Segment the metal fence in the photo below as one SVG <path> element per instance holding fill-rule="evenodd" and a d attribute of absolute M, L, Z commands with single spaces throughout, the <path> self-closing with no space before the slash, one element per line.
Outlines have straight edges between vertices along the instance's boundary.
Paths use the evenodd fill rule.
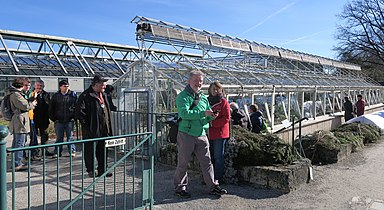
<path fill-rule="evenodd" d="M 0 209 L 124 209 L 134 209 L 148 207 L 152 210 L 153 204 L 153 190 L 154 152 L 155 138 L 151 132 L 145 132 L 102 138 L 75 141 L 19 148 L 6 148 L 5 138 L 7 134 L 6 127 L 0 126 L 0 202 Z M 104 160 L 108 166 L 105 172 L 99 176 L 90 177 L 86 171 L 84 161 L 80 152 L 74 158 L 71 154 L 56 158 L 47 157 L 44 152 L 60 145 L 65 148 L 69 144 L 75 144 L 78 152 L 84 150 L 85 143 L 92 142 L 95 150 L 96 144 L 103 140 L 109 147 L 105 147 L 104 152 L 105 156 Z M 17 172 L 13 163 L 16 151 L 24 151 L 28 157 L 25 162 L 29 169 L 22 172 Z M 41 161 L 31 161 L 31 153 L 32 149 L 41 149 L 43 156 Z M 123 149 L 119 148 L 118 143 L 123 143 L 130 146 Z M 109 171 L 113 173 L 112 177 L 105 177 Z M 96 169 L 96 160 L 93 168 Z M 145 155 L 142 151 L 148 151 Z"/>
<path fill-rule="evenodd" d="M 116 135 L 120 135 L 128 133 L 153 132 L 155 140 L 154 148 L 153 152 L 156 160 L 158 159 L 160 147 L 165 145 L 169 143 L 169 136 L 168 136 L 170 128 L 169 124 L 174 118 L 176 113 L 154 113 L 131 111 L 116 111 L 118 112 L 113 112 L 111 117 L 113 134 Z M 126 150 L 132 148 L 133 141 L 125 145 L 120 147 L 121 150 Z M 148 154 L 148 148 L 146 143 L 143 149 L 144 154 Z M 147 123 L 149 122 L 156 122 L 154 123 Z"/>

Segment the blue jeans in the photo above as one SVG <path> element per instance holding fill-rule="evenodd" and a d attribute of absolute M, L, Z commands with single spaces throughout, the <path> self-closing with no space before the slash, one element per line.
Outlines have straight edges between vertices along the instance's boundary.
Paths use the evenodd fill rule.
<path fill-rule="evenodd" d="M 12 148 L 23 148 L 25 145 L 26 140 L 27 136 L 27 133 L 14 133 L 13 136 Z M 15 153 L 15 157 L 14 161 L 15 167 L 22 165 L 21 159 L 22 161 L 24 151 L 22 150 L 20 151 L 13 152 Z"/>
<path fill-rule="evenodd" d="M 221 181 L 222 177 L 223 179 L 224 171 L 224 152 L 226 141 L 228 139 L 218 139 L 214 140 L 209 140 L 210 148 L 211 160 L 214 167 L 214 174 L 215 180 L 217 180 Z"/>
<path fill-rule="evenodd" d="M 74 140 L 73 136 L 74 136 L 73 132 L 74 128 L 74 122 L 72 121 L 63 123 L 57 122 L 54 123 L 54 124 L 56 136 L 56 143 L 60 143 L 63 142 L 64 138 L 64 133 L 65 133 L 67 140 L 67 142 L 70 142 Z M 68 151 L 69 153 L 71 149 L 73 153 L 74 152 L 76 151 L 75 145 L 73 144 L 68 144 Z M 59 155 L 62 154 L 62 146 L 58 146 L 59 148 Z M 57 154 L 57 147 L 55 147 L 55 149 L 54 153 Z"/>

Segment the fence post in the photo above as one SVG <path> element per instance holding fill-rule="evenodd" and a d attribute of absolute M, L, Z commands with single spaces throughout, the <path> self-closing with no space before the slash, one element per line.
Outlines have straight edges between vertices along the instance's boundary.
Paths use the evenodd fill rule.
<path fill-rule="evenodd" d="M 6 160 L 7 156 L 6 151 L 6 141 L 5 139 L 8 134 L 8 130 L 7 127 L 3 126 L 0 126 L 0 209 L 7 209 L 7 192 L 6 169 Z"/>

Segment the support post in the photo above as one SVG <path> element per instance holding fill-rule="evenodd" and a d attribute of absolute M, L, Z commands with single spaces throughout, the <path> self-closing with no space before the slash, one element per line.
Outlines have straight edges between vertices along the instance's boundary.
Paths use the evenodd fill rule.
<path fill-rule="evenodd" d="M 5 139 L 8 134 L 8 131 L 7 127 L 4 126 L 0 126 L 0 209 L 7 209 L 7 190 L 6 171 L 6 160 L 7 156 L 6 151 L 6 139 Z"/>
<path fill-rule="evenodd" d="M 276 88 L 277 87 L 273 86 L 272 98 L 271 103 L 271 129 L 273 129 L 275 125 L 275 104 L 276 92 Z"/>
<path fill-rule="evenodd" d="M 293 149 L 295 145 L 294 146 L 295 134 L 295 116 L 293 115 L 291 116 L 292 124 L 292 141 L 291 139 L 292 145 L 291 145 Z"/>

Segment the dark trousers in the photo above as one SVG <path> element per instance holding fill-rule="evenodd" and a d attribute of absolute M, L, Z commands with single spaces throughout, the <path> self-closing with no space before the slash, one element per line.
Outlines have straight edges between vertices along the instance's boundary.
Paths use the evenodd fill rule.
<path fill-rule="evenodd" d="M 49 138 L 48 130 L 48 126 L 44 126 L 36 124 L 35 124 L 36 132 L 40 134 L 41 140 L 41 145 L 43 145 L 47 143 Z"/>
<path fill-rule="evenodd" d="M 37 135 L 40 134 L 41 140 L 41 145 L 43 145 L 47 143 L 49 138 L 48 130 L 48 126 L 44 125 L 45 126 L 37 124 L 32 120 L 30 124 L 31 125 L 30 136 L 31 140 L 30 141 L 30 146 L 34 146 L 38 145 Z M 36 149 L 32 151 L 32 156 L 40 155 L 38 154 L 40 153 L 39 150 L 41 149 Z M 42 155 L 43 157 L 43 154 Z"/>
<path fill-rule="evenodd" d="M 84 159 L 87 172 L 95 171 L 94 170 L 94 153 L 95 155 L 97 160 L 97 169 L 99 173 L 103 173 L 105 170 L 105 168 L 107 160 L 107 156 L 104 155 L 104 151 L 107 153 L 108 150 L 105 147 L 105 141 L 93 141 L 95 142 L 90 142 L 84 143 Z M 94 148 L 95 146 L 96 148 L 96 152 L 95 154 Z"/>

